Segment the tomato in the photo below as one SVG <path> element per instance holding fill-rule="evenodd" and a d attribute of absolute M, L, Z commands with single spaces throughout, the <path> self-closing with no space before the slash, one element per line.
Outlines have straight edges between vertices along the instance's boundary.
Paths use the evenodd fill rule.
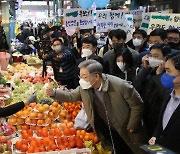
<path fill-rule="evenodd" d="M 23 133 L 22 136 L 23 139 L 28 140 L 30 136 L 29 135 L 28 133 Z"/>
<path fill-rule="evenodd" d="M 72 127 L 73 128 L 68 129 L 70 130 L 70 134 L 73 135 L 77 134 L 76 133 L 76 129 Z"/>
<path fill-rule="evenodd" d="M 35 147 L 31 146 L 29 147 L 27 152 L 29 153 L 33 153 L 34 152 L 34 148 Z"/>
<path fill-rule="evenodd" d="M 59 145 L 59 149 L 61 150 L 65 150 L 67 148 L 63 145 Z"/>
<path fill-rule="evenodd" d="M 22 141 L 17 141 L 15 145 L 15 148 L 19 150 L 20 150 L 21 144 L 22 146 Z"/>
<path fill-rule="evenodd" d="M 49 139 L 50 138 L 46 137 L 44 138 L 43 139 L 43 145 L 48 146 L 49 144 Z"/>
<path fill-rule="evenodd" d="M 61 130 L 59 128 L 55 128 L 54 131 L 55 135 L 59 137 L 62 136 Z"/>
<path fill-rule="evenodd" d="M 37 136 L 41 137 L 42 135 L 42 130 L 40 129 L 39 128 L 36 132 Z"/>
<path fill-rule="evenodd" d="M 30 135 L 28 136 L 33 136 L 33 130 L 30 129 L 26 132 Z"/>
<path fill-rule="evenodd" d="M 29 128 L 29 126 L 25 124 L 23 125 L 22 126 L 22 130 L 28 130 Z"/>
<path fill-rule="evenodd" d="M 63 130 L 63 132 L 65 136 L 69 136 L 70 135 L 70 131 L 69 128 L 65 127 Z"/>
<path fill-rule="evenodd" d="M 40 146 L 39 148 L 39 152 L 43 152 L 46 151 L 45 147 L 44 146 Z"/>
<path fill-rule="evenodd" d="M 30 142 L 30 145 L 36 147 L 37 146 L 37 142 L 34 140 Z"/>
<path fill-rule="evenodd" d="M 41 133 L 42 133 L 42 137 L 48 137 L 48 131 L 43 130 Z"/>
<path fill-rule="evenodd" d="M 56 144 L 52 144 L 50 147 L 51 150 L 55 151 L 57 147 Z"/>
<path fill-rule="evenodd" d="M 27 152 L 28 149 L 28 145 L 24 144 L 22 144 L 20 148 L 21 152 Z"/>
<path fill-rule="evenodd" d="M 50 135 L 55 136 L 55 129 L 53 128 L 51 128 L 50 133 L 49 131 Z"/>
<path fill-rule="evenodd" d="M 39 147 L 43 145 L 43 141 L 41 139 L 37 139 L 37 144 Z"/>
<path fill-rule="evenodd" d="M 61 137 L 57 137 L 57 139 L 56 140 L 58 145 L 61 144 L 62 144 L 62 142 Z"/>

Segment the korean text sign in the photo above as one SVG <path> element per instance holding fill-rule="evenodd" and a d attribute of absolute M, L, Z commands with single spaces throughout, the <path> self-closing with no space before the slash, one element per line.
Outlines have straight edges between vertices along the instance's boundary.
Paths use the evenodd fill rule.
<path fill-rule="evenodd" d="M 156 13 L 152 13 L 150 19 L 150 21 L 148 29 L 148 34 L 152 31 L 157 28 L 169 29 L 170 28 L 175 28 L 179 30 L 180 30 L 180 14 L 172 14 Z"/>
<path fill-rule="evenodd" d="M 99 32 L 106 32 L 110 29 L 121 29 L 126 30 L 127 28 L 127 23 L 125 21 L 125 15 L 124 11 L 120 10 L 97 10 L 96 15 L 96 31 Z"/>
<path fill-rule="evenodd" d="M 93 14 L 93 10 L 92 9 L 86 10 L 80 8 L 76 8 L 74 9 L 68 9 L 64 10 L 65 26 L 66 29 L 75 29 L 77 26 L 81 28 L 79 29 L 88 29 L 93 28 L 94 24 Z"/>

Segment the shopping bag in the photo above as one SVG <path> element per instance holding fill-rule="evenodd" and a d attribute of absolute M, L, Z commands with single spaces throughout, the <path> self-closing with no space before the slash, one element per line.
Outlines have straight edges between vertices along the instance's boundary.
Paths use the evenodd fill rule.
<path fill-rule="evenodd" d="M 88 121 L 86 112 L 84 108 L 82 108 L 80 112 L 78 114 L 75 119 L 74 125 L 75 129 L 84 129 L 88 130 L 90 127 L 90 125 Z"/>

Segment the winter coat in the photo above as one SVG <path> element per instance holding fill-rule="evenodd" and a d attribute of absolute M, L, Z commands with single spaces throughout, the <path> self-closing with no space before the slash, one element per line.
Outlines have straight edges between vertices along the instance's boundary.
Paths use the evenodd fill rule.
<path fill-rule="evenodd" d="M 132 151 L 137 154 L 138 152 L 138 145 L 142 143 L 146 143 L 146 132 L 142 122 L 143 108 L 143 104 L 142 100 L 140 96 L 137 92 L 132 85 L 129 84 L 125 81 L 117 77 L 103 74 L 102 77 L 104 83 L 102 88 L 102 92 L 104 93 L 104 102 L 107 107 L 108 118 L 109 118 L 115 129 L 127 144 Z M 104 136 L 101 135 L 101 130 L 98 129 L 94 123 L 95 118 L 94 115 L 95 110 L 93 107 L 94 103 L 93 94 L 93 89 L 84 90 L 80 86 L 71 92 L 62 91 L 58 90 L 55 90 L 55 99 L 62 101 L 74 102 L 79 100 L 83 101 L 84 107 L 87 114 L 88 120 L 94 130 L 100 139 L 103 144 L 108 148 L 110 148 L 110 145 L 107 145 L 107 141 Z M 133 129 L 135 131 L 132 133 L 128 133 L 127 128 Z"/>

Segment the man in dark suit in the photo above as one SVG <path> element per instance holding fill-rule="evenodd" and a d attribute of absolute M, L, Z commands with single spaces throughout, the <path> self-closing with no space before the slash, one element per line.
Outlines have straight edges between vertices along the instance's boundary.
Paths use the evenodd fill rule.
<path fill-rule="evenodd" d="M 164 87 L 169 89 L 166 94 L 165 94 L 163 103 L 161 109 L 159 119 L 159 121 L 155 130 L 154 135 L 149 141 L 149 145 L 150 143 L 152 145 L 156 143 L 168 148 L 178 153 L 180 153 L 180 145 L 179 141 L 180 137 L 180 90 L 180 55 L 179 53 L 176 53 L 169 55 L 165 64 L 166 73 L 162 74 L 161 81 Z"/>

